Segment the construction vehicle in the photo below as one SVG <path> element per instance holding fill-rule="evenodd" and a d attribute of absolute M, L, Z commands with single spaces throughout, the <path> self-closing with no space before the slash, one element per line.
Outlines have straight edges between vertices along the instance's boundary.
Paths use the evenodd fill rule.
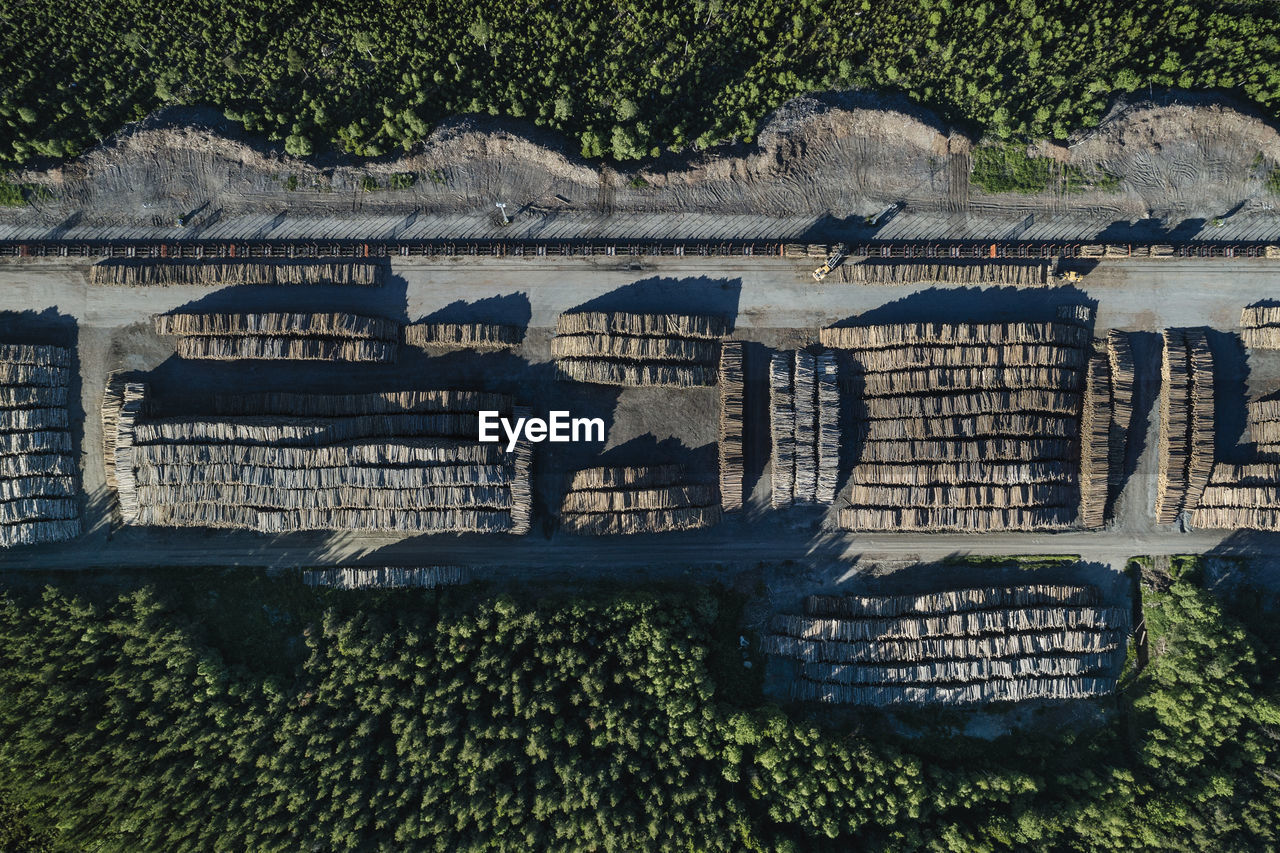
<path fill-rule="evenodd" d="M 1075 270 L 1066 270 L 1068 271 L 1059 272 L 1057 275 L 1058 280 L 1067 283 L 1077 283 L 1081 281 L 1082 277 L 1081 273 Z"/>
<path fill-rule="evenodd" d="M 813 271 L 812 276 L 815 281 L 823 281 L 833 269 L 845 258 L 846 248 L 844 244 L 838 244 L 835 248 L 833 254 L 827 259 L 823 265 Z"/>
<path fill-rule="evenodd" d="M 887 222 L 906 206 L 905 202 L 896 202 L 886 207 L 878 213 L 872 216 L 865 217 L 864 221 L 867 226 L 872 227 L 876 227 Z"/>

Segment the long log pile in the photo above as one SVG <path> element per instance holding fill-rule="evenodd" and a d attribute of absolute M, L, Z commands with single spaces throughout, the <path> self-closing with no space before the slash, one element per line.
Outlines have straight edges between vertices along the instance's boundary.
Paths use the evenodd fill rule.
<path fill-rule="evenodd" d="M 838 512 L 837 525 L 856 531 L 913 530 L 1046 530 L 1070 526 L 1078 514 L 1082 399 L 1090 358 L 1089 314 L 1050 323 L 966 324 L 918 323 L 822 329 L 822 344 L 848 351 L 852 383 L 861 388 L 855 424 L 849 505 Z M 1100 469 L 1105 489 L 1106 464 Z"/>
<path fill-rule="evenodd" d="M 719 340 L 727 331 L 727 324 L 722 318 L 699 315 L 589 312 L 564 313 L 558 318 L 556 335 L 552 340 L 552 354 L 562 377 L 577 381 L 606 385 L 688 387 L 713 385 L 717 377 Z"/>
<path fill-rule="evenodd" d="M 428 567 L 383 567 L 379 568 L 351 567 L 311 570 L 303 573 L 303 582 L 309 586 L 321 586 L 349 590 L 376 588 L 435 588 L 465 583 L 469 578 L 469 569 L 461 566 L 432 566 Z"/>
<path fill-rule="evenodd" d="M 744 402 L 744 346 L 739 341 L 726 341 L 721 346 L 718 381 L 720 397 L 718 449 L 718 465 L 722 511 L 729 512 L 741 509 L 743 501 L 744 479 L 744 429 L 745 425 Z"/>
<path fill-rule="evenodd" d="M 1089 362 L 1081 423 L 1080 483 L 1080 524 L 1086 528 L 1099 528 L 1103 526 L 1110 482 L 1111 459 L 1110 444 L 1112 437 L 1113 411 L 1113 394 L 1110 358 L 1105 348 L 1099 345 Z"/>
<path fill-rule="evenodd" d="M 1255 305 L 1243 308 L 1241 320 L 1241 337 L 1245 347 L 1261 349 L 1280 349 L 1280 305 Z"/>
<path fill-rule="evenodd" d="M 419 322 L 404 326 L 404 344 L 420 348 L 494 350 L 509 349 L 520 344 L 524 336 L 524 330 L 521 326 L 483 323 L 435 323 Z"/>
<path fill-rule="evenodd" d="M 342 285 L 377 286 L 382 283 L 385 266 L 376 262 L 358 261 L 308 263 L 259 261 L 223 262 L 144 260 L 124 262 L 109 260 L 94 265 L 90 272 L 90 283 L 94 285 L 135 286 L 214 285 Z"/>
<path fill-rule="evenodd" d="M 664 465 L 643 467 L 605 467 L 580 470 L 573 474 L 561 506 L 561 523 L 565 530 L 580 535 L 621 535 L 689 530 L 710 527 L 719 521 L 721 513 L 720 497 L 715 486 L 691 481 L 682 465 Z"/>
<path fill-rule="evenodd" d="M 1158 523 L 1174 524 L 1183 512 L 1195 510 L 1212 473 L 1214 459 L 1214 371 L 1212 355 L 1203 329 L 1169 329 L 1163 335 L 1162 383 L 1160 396 L 1161 418 L 1158 452 L 1158 484 L 1156 514 Z"/>
<path fill-rule="evenodd" d="M 1129 436 L 1133 427 L 1134 408 L 1133 404 L 1135 381 L 1135 364 L 1128 333 L 1112 329 L 1108 334 L 1106 342 L 1110 365 L 1112 396 L 1112 423 L 1109 443 L 1110 457 L 1109 499 L 1114 500 L 1120 488 L 1129 446 Z"/>
<path fill-rule="evenodd" d="M 1114 692 L 1129 623 L 1125 608 L 1101 607 L 1095 587 L 1028 585 L 1019 587 L 966 589 L 919 595 L 859 597 L 811 596 L 805 600 L 804 615 L 778 615 L 763 643 L 766 653 L 794 659 L 800 664 L 792 695 L 804 701 L 881 706 L 904 704 L 968 704 L 1050 698 L 1081 698 Z"/>
<path fill-rule="evenodd" d="M 847 283 L 874 285 L 897 285 L 927 283 L 1024 286 L 1041 286 L 1049 284 L 1051 279 L 1051 265 L 1049 261 L 1036 261 L 1024 263 L 985 263 L 912 262 L 867 260 L 857 263 L 847 263 L 840 267 L 840 278 Z"/>
<path fill-rule="evenodd" d="M 800 350 L 792 352 L 779 352 L 772 356 L 770 370 L 770 409 L 772 456 L 772 483 L 771 502 L 774 507 L 783 507 L 798 503 L 834 503 L 837 483 L 840 445 L 838 371 L 834 353 L 828 350 L 816 355 Z"/>
<path fill-rule="evenodd" d="M 76 481 L 77 467 L 70 430 L 68 400 L 72 353 L 61 346 L 0 344 L 0 547 L 58 542 L 76 537 L 82 532 Z"/>
<path fill-rule="evenodd" d="M 509 455 L 501 444 L 477 442 L 477 411 L 481 406 L 517 416 L 508 397 L 474 392 L 426 391 L 345 395 L 259 394 L 217 398 L 216 408 L 236 414 L 156 418 L 148 415 L 148 388 L 143 384 L 112 382 L 103 403 L 104 439 L 109 481 L 117 490 L 121 517 L 127 524 L 244 529 L 273 534 L 309 530 L 344 530 L 399 533 L 474 532 L 527 533 L 530 526 L 532 448 L 524 441 Z"/>
<path fill-rule="evenodd" d="M 175 313 L 155 316 L 153 320 L 156 332 L 161 335 L 178 337 L 177 350 L 180 357 L 190 359 L 235 360 L 302 360 L 395 362 L 400 332 L 398 321 L 343 313 L 267 313 L 249 314 Z"/>

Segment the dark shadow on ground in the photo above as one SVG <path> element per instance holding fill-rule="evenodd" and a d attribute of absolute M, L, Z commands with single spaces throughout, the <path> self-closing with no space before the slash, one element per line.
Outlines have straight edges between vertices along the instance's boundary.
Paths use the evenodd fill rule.
<path fill-rule="evenodd" d="M 1051 288 L 999 287 L 932 287 L 831 325 L 835 327 L 910 322 L 932 322 L 947 323 L 970 322 L 1044 322 L 1058 320 L 1057 311 L 1062 306 L 1085 305 L 1096 308 L 1097 301 L 1075 286 L 1069 285 Z"/>
<path fill-rule="evenodd" d="M 245 285 L 221 287 L 205 296 L 182 305 L 171 313 L 226 313 L 303 312 L 319 310 L 389 318 L 403 321 L 407 320 L 407 282 L 399 275 L 386 275 L 381 286 L 374 287 L 353 285 Z"/>
<path fill-rule="evenodd" d="M 1215 460 L 1241 462 L 1246 460 L 1247 448 L 1241 443 L 1247 424 L 1247 393 L 1250 368 L 1246 350 L 1237 334 L 1210 329 L 1205 329 L 1206 335 L 1214 360 L 1213 394 L 1214 398 Z"/>
<path fill-rule="evenodd" d="M 754 342 L 744 342 L 744 404 L 743 419 L 744 425 L 743 448 L 744 455 L 743 512 L 752 516 L 769 511 L 767 505 L 762 509 L 751 504 L 750 498 L 757 487 L 771 456 L 769 366 L 772 350 L 762 344 Z"/>
<path fill-rule="evenodd" d="M 1163 342 L 1161 335 L 1151 332 L 1136 332 L 1126 332 L 1133 355 L 1134 362 L 1133 413 L 1126 437 L 1125 455 L 1115 492 L 1109 495 L 1109 513 L 1113 511 L 1115 503 L 1136 470 L 1146 446 L 1146 441 L 1151 421 L 1158 403 L 1161 381 Z"/>
<path fill-rule="evenodd" d="M 457 300 L 421 318 L 418 322 L 462 324 L 467 323 L 486 323 L 516 326 L 526 328 L 531 318 L 531 305 L 527 294 L 522 291 L 490 297 L 474 301 Z"/>
<path fill-rule="evenodd" d="M 596 297 L 565 312 L 593 311 L 700 314 L 725 318 L 731 332 L 738 313 L 742 279 L 719 279 L 702 276 L 683 278 L 656 277 L 637 281 Z"/>

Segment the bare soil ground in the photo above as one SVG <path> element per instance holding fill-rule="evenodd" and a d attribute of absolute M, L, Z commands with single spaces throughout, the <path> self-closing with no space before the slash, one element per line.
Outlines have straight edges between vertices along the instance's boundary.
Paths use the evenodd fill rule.
<path fill-rule="evenodd" d="M 1268 169 L 1280 162 L 1280 135 L 1263 120 L 1227 105 L 1188 95 L 1156 103 L 1118 105 L 1100 125 L 1062 147 L 1042 143 L 1033 149 L 1096 176 L 1105 173 L 1118 178 L 1116 190 L 1063 194 L 1060 186 L 1036 195 L 986 195 L 968 183 L 974 141 L 907 103 L 847 93 L 789 101 L 770 118 L 754 143 L 661 159 L 629 170 L 589 163 L 567 149 L 565 140 L 529 125 L 470 117 L 445 122 L 418 148 L 402 157 L 368 162 L 309 162 L 286 156 L 272 143 L 246 136 L 215 112 L 186 109 L 164 111 L 130 127 L 64 167 L 18 176 L 51 187 L 54 197 L 24 209 L 0 211 L 0 226 L 36 225 L 66 229 L 90 226 L 170 226 L 179 215 L 188 215 L 192 235 L 234 216 L 358 218 L 377 214 L 497 216 L 493 202 L 502 200 L 523 219 L 669 214 L 665 236 L 689 236 L 689 215 L 704 213 L 810 219 L 818 226 L 854 223 L 894 202 L 905 202 L 911 216 L 940 215 L 919 228 L 939 230 L 957 216 L 1020 220 L 1030 214 L 1103 222 L 1200 223 L 1225 215 L 1272 222 L 1274 199 L 1263 186 Z M 386 188 L 398 173 L 412 173 L 417 182 L 405 189 Z M 361 186 L 368 177 L 384 188 L 367 193 Z"/>

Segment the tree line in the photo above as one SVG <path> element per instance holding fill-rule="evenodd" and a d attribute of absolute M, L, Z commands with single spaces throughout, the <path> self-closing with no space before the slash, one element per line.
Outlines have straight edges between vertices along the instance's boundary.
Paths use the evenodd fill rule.
<path fill-rule="evenodd" d="M 0 806 L 21 804 L 28 825 L 11 830 L 55 850 L 143 851 L 226 850 L 779 850 L 1268 849 L 1280 842 L 1277 636 L 1253 633 L 1188 574 L 1144 592 L 1151 661 L 1114 702 L 1102 702 L 1103 722 L 1017 731 L 991 742 L 963 737 L 960 717 L 929 716 L 935 734 L 904 738 L 882 713 L 858 712 L 836 728 L 764 703 L 755 683 L 744 683 L 732 601 L 702 590 L 631 592 L 541 603 L 466 593 L 337 594 L 261 578 L 185 595 L 169 580 L 106 598 L 68 587 L 3 600 L 0 616 Z"/>
<path fill-rule="evenodd" d="M 1261 0 L 1222 5 L 1165 0 L 827 0 L 660 3 L 649 0 L 467 0 L 402 4 L 243 0 L 28 0 L 0 9 L 0 123 L 0 167 L 75 155 L 128 123 L 166 105 L 210 105 L 301 157 L 326 148 L 372 158 L 413 147 L 445 116 L 469 114 L 513 117 L 570 135 L 586 156 L 631 160 L 727 140 L 751 141 L 768 112 L 798 94 L 833 88 L 897 92 L 973 129 L 1002 138 L 1065 136 L 1097 122 L 1111 96 L 1153 88 L 1226 90 L 1255 103 L 1274 118 L 1280 98 L 1280 6 Z"/>

